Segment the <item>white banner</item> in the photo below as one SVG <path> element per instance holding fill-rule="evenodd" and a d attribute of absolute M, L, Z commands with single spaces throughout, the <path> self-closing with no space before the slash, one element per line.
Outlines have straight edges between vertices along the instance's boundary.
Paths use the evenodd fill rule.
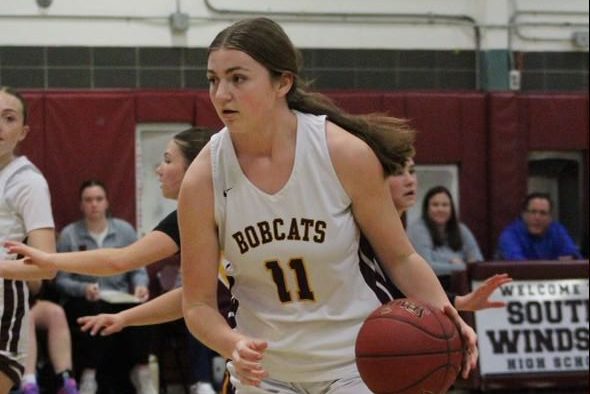
<path fill-rule="evenodd" d="M 514 281 L 493 292 L 492 299 L 504 301 L 508 304 L 506 308 L 490 309 L 476 312 L 475 316 L 480 354 L 480 367 L 481 375 L 556 372 L 589 371 L 589 279 L 565 279 L 557 280 Z M 482 283 L 473 281 L 473 289 Z"/>

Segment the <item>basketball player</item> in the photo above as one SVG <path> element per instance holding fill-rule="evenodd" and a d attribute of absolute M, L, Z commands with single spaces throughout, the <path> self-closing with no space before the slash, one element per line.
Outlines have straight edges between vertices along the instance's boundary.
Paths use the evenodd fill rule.
<path fill-rule="evenodd" d="M 456 323 L 470 352 L 463 367 L 464 377 L 476 365 L 475 333 L 460 318 L 448 300 L 431 268 L 411 247 L 383 180 L 383 168 L 389 175 L 398 166 L 395 160 L 412 149 L 413 134 L 397 119 L 372 116 L 356 117 L 342 112 L 321 96 L 307 92 L 299 79 L 300 58 L 283 30 L 270 19 L 258 18 L 238 22 L 218 34 L 209 47 L 208 74 L 211 101 L 227 128 L 215 135 L 189 168 L 183 182 L 179 199 L 179 222 L 181 231 L 184 317 L 191 331 L 203 342 L 231 361 L 228 366 L 238 393 L 370 393 L 359 377 L 354 360 L 354 341 L 364 319 L 381 303 L 361 275 L 358 258 L 359 229 L 366 235 L 383 263 L 386 273 L 405 294 L 444 310 Z M 221 251 L 230 263 L 232 292 L 239 302 L 236 317 L 238 330 L 232 330 L 217 310 L 216 295 L 217 267 Z"/>
<path fill-rule="evenodd" d="M 6 246 L 13 253 L 27 256 L 32 265 L 24 264 L 22 260 L 11 264 L 0 262 L 0 277 L 7 276 L 25 278 L 32 277 L 52 278 L 57 270 L 80 274 L 100 276 L 110 276 L 139 268 L 178 253 L 180 244 L 176 210 L 161 221 L 156 228 L 134 243 L 122 248 L 109 248 L 63 253 L 46 253 L 18 242 L 7 242 Z M 204 128 L 190 128 L 175 135 L 167 145 L 162 162 L 156 170 L 159 177 L 163 196 L 170 199 L 177 199 L 182 179 L 188 166 L 212 135 L 214 131 Z M 140 314 L 141 324 L 127 324 L 135 326 L 146 325 L 175 320 L 182 317 L 180 290 L 172 300 L 172 304 L 168 303 L 169 294 L 165 294 L 149 302 L 148 313 L 142 315 L 143 308 L 138 308 Z M 131 308 L 114 315 L 108 314 L 97 315 L 102 319 L 107 319 L 111 316 L 133 317 L 137 313 L 136 308 Z M 210 383 L 204 380 L 194 384 L 199 387 L 198 394 L 214 393 Z M 225 285 L 219 284 L 220 301 L 229 301 L 229 294 Z M 120 331 L 123 327 L 111 327 L 109 334 Z M 154 316 L 152 308 L 154 304 L 158 314 Z M 224 303 L 221 308 L 228 309 Z M 98 330 L 92 330 L 93 335 Z M 83 330 L 88 330 L 84 325 Z"/>
<path fill-rule="evenodd" d="M 23 97 L 12 89 L 0 86 L 0 261 L 12 258 L 2 246 L 8 240 L 22 241 L 27 238 L 28 244 L 48 252 L 55 252 L 55 237 L 49 190 L 46 180 L 37 168 L 24 156 L 16 157 L 15 151 L 18 144 L 25 139 L 29 131 L 27 123 L 27 106 Z M 4 277 L 0 279 L 0 368 L 0 394 L 8 393 L 13 385 L 19 386 L 24 369 L 29 309 L 28 299 L 29 291 L 26 282 Z M 41 282 L 37 282 L 34 286 L 39 287 Z"/>

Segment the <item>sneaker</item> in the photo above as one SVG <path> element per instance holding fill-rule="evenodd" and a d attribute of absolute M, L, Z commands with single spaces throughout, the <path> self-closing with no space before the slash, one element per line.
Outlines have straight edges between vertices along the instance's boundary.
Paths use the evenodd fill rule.
<path fill-rule="evenodd" d="M 63 386 L 58 392 L 58 394 L 80 394 L 77 387 L 76 381 L 72 378 L 68 378 L 65 382 Z"/>
<path fill-rule="evenodd" d="M 135 387 L 137 394 L 157 394 L 157 390 L 154 386 L 151 374 L 150 368 L 146 365 L 141 365 L 133 368 L 130 374 L 131 381 Z"/>
<path fill-rule="evenodd" d="M 95 379 L 82 376 L 80 387 L 79 394 L 96 394 L 97 390 L 97 383 Z"/>
<path fill-rule="evenodd" d="M 27 383 L 22 386 L 21 391 L 22 394 L 38 394 L 40 393 L 38 385 L 35 383 Z"/>
<path fill-rule="evenodd" d="M 211 383 L 205 382 L 197 382 L 190 387 L 190 394 L 217 394 Z"/>

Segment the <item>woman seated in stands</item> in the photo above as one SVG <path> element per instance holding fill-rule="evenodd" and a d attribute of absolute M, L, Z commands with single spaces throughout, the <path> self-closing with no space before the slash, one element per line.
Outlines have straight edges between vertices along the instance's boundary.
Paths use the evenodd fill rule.
<path fill-rule="evenodd" d="M 437 186 L 430 189 L 425 196 L 422 205 L 422 217 L 408 227 L 408 236 L 417 252 L 431 264 L 445 290 L 450 290 L 450 278 L 453 273 L 459 271 L 465 271 L 467 263 L 483 261 L 483 257 L 476 240 L 471 232 L 463 223 L 459 222 L 452 197 L 448 189 L 443 186 Z"/>

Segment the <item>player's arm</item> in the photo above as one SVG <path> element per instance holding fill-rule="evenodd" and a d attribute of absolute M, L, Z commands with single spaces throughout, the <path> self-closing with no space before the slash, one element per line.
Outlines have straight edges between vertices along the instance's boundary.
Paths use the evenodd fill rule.
<path fill-rule="evenodd" d="M 29 285 L 33 293 L 38 285 L 40 286 L 40 281 L 37 285 L 35 282 L 44 279 L 52 279 L 55 275 L 55 270 L 32 266 L 24 263 L 23 259 L 15 260 L 0 261 L 0 277 L 7 279 L 22 280 L 32 281 Z M 44 253 L 47 252 L 55 252 L 55 233 L 53 228 L 41 228 L 30 231 L 27 235 L 27 241 L 32 247 L 37 248 Z M 17 253 L 8 249 L 9 253 Z M 8 244 L 10 240 L 5 243 Z"/>
<path fill-rule="evenodd" d="M 181 240 L 181 260 L 183 284 L 183 313 L 188 328 L 201 342 L 224 357 L 232 359 L 241 381 L 245 384 L 258 384 L 266 375 L 259 362 L 266 347 L 266 342 L 248 338 L 231 329 L 222 315 L 218 312 L 217 293 L 218 270 L 220 255 L 220 248 L 214 214 L 214 198 L 210 151 L 206 146 L 191 164 L 183 180 L 179 197 L 178 212 Z"/>
<path fill-rule="evenodd" d="M 178 246 L 171 237 L 160 231 L 151 231 L 146 236 L 127 246 L 120 248 L 109 248 L 62 253 L 47 253 L 42 250 L 16 242 L 6 241 L 6 247 L 11 253 L 15 253 L 28 257 L 28 264 L 33 264 L 33 268 L 40 268 L 44 270 L 54 271 L 58 270 L 66 272 L 99 276 L 110 276 L 139 268 L 170 256 L 178 251 Z M 24 262 L 18 263 L 26 266 Z"/>
<path fill-rule="evenodd" d="M 55 252 L 56 248 L 55 237 L 55 232 L 54 228 L 38 228 L 30 231 L 27 235 L 27 242 L 31 245 L 40 249 L 41 250 L 49 252 Z M 32 280 L 29 278 L 28 284 L 29 288 L 33 294 L 37 294 L 41 289 L 42 283 L 42 279 L 48 279 L 54 277 L 54 275 L 50 270 L 48 277 L 47 272 L 40 272 L 40 276 Z"/>
<path fill-rule="evenodd" d="M 183 312 L 188 328 L 203 343 L 216 351 L 224 357 L 229 358 L 233 349 L 233 345 L 238 339 L 219 312 L 217 305 L 217 286 L 218 264 L 220 257 L 220 251 L 214 214 L 214 198 L 212 177 L 210 173 L 210 151 L 206 148 L 198 156 L 188 169 L 183 180 L 178 201 L 178 216 L 181 239 L 181 263 L 183 286 Z"/>
<path fill-rule="evenodd" d="M 78 322 L 81 326 L 82 331 L 88 331 L 93 335 L 100 333 L 103 335 L 109 335 L 119 331 L 128 326 L 140 326 L 164 323 L 179 319 L 183 317 L 182 308 L 182 288 L 177 288 L 163 294 L 150 301 L 120 312 L 115 314 L 101 314 L 94 316 L 86 316 L 78 318 Z"/>

